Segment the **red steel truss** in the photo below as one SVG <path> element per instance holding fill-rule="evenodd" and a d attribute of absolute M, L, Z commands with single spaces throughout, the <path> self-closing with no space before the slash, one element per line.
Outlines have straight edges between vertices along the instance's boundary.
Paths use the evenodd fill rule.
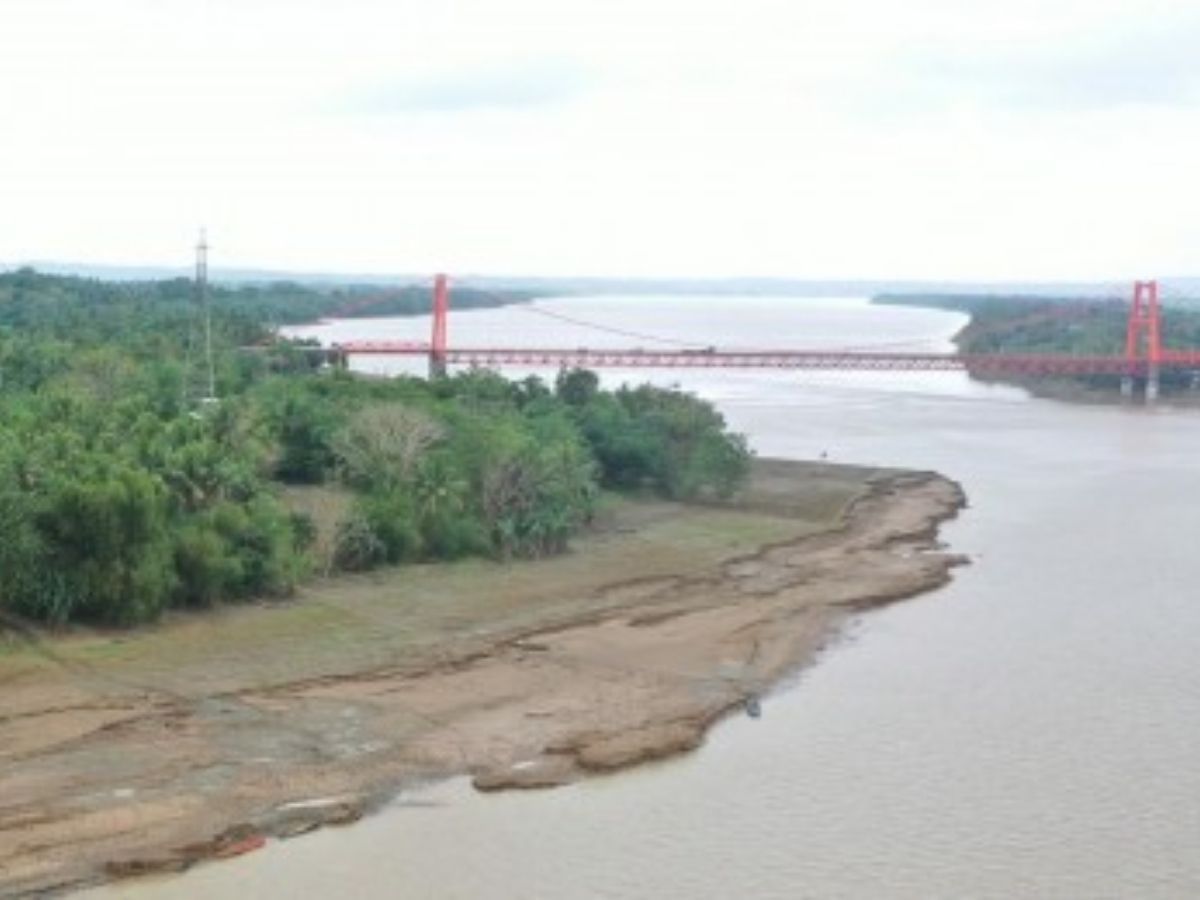
<path fill-rule="evenodd" d="M 855 371 L 965 371 L 978 374 L 1047 376 L 1104 374 L 1157 381 L 1158 370 L 1171 368 L 1200 369 L 1200 350 L 1174 351 L 1162 347 L 1161 317 L 1157 281 L 1135 282 L 1124 355 L 1014 354 L 948 354 L 839 350 L 791 349 L 771 350 L 675 349 L 671 350 L 518 348 L 491 347 L 457 348 L 448 347 L 449 290 L 445 274 L 435 277 L 431 342 L 353 341 L 336 345 L 331 352 L 343 360 L 352 355 L 384 355 L 422 357 L 429 359 L 431 374 L 439 374 L 450 364 L 480 367 L 623 368 L 767 369 Z"/>
<path fill-rule="evenodd" d="M 446 364 L 482 367 L 621 368 L 765 369 L 861 371 L 966 371 L 983 374 L 1073 375 L 1097 374 L 1144 376 L 1148 370 L 1149 360 L 1124 356 L 1080 356 L 1060 354 L 989 354 L 969 355 L 918 353 L 803 350 L 707 351 L 674 350 L 491 348 L 447 348 L 439 354 Z M 435 351 L 430 345 L 410 342 L 357 341 L 338 344 L 334 350 L 346 355 L 380 355 L 430 357 Z M 1157 364 L 1162 368 L 1200 368 L 1200 351 L 1175 352 L 1163 350 Z"/>

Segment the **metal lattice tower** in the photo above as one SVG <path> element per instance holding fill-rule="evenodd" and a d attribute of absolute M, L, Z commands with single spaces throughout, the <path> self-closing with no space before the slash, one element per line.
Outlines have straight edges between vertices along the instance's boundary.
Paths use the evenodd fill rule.
<path fill-rule="evenodd" d="M 212 322 L 208 286 L 208 246 L 205 228 L 201 230 L 196 250 L 195 283 L 196 305 L 203 316 L 204 326 L 204 359 L 206 382 L 206 393 L 202 400 L 205 404 L 216 401 L 215 372 L 212 343 Z"/>

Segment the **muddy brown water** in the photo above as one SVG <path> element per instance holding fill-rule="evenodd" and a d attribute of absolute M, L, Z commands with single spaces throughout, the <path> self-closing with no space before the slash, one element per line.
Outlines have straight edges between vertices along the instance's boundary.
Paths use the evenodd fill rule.
<path fill-rule="evenodd" d="M 713 398 L 762 454 L 936 469 L 964 483 L 972 508 L 942 532 L 952 548 L 975 558 L 947 589 L 864 616 L 818 664 L 762 699 L 760 718 L 736 717 L 717 728 L 700 751 L 683 758 L 547 792 L 478 795 L 462 779 L 406 794 L 387 810 L 350 828 L 323 831 L 226 863 L 201 866 L 181 877 L 115 885 L 92 897 L 627 898 L 1013 898 L 1179 898 L 1200 896 L 1200 626 L 1198 528 L 1200 524 L 1200 414 L 1190 411 L 1079 407 L 1029 398 L 1018 390 L 974 385 L 958 374 L 663 373 L 655 380 L 680 383 Z M 717 344 L 940 347 L 964 320 L 947 312 L 875 308 L 860 300 L 779 300 L 755 298 L 579 298 L 545 303 L 546 308 L 631 329 Z M 513 309 L 461 314 L 452 321 L 452 341 L 599 344 L 564 323 Z M 420 319 L 330 323 L 322 336 L 418 337 L 427 325 Z"/>

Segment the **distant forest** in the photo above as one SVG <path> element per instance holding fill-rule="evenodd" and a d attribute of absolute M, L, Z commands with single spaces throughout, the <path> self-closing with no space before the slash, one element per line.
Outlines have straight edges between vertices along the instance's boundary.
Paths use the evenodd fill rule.
<path fill-rule="evenodd" d="M 68 334 L 74 329 L 121 329 L 128 325 L 139 331 L 158 325 L 170 328 L 173 322 L 184 321 L 196 299 L 195 284 L 189 279 L 114 281 L 44 274 L 28 268 L 0 274 L 0 326 Z M 286 281 L 236 286 L 209 284 L 208 296 L 223 325 L 247 334 L 260 332 L 265 326 L 307 323 L 329 316 L 350 317 L 428 314 L 432 305 L 431 289 L 426 285 L 385 286 L 312 286 Z M 532 293 L 516 291 L 482 291 L 468 287 L 453 288 L 453 307 L 463 309 L 501 306 L 531 300 Z"/>

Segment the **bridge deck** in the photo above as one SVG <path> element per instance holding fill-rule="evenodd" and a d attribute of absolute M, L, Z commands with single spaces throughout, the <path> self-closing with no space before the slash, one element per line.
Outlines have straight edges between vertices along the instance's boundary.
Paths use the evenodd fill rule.
<path fill-rule="evenodd" d="M 951 354 L 817 350 L 672 350 L 560 348 L 455 348 L 445 350 L 444 360 L 447 364 L 492 367 L 511 366 L 605 368 L 732 368 L 863 371 L 967 371 L 982 373 L 1042 375 L 1143 374 L 1151 367 L 1146 359 L 1133 360 L 1117 355 L 1021 354 Z M 357 341 L 335 345 L 334 351 L 347 355 L 380 355 L 426 357 L 432 353 L 428 344 L 401 342 Z M 1200 369 L 1200 351 L 1165 351 L 1158 363 L 1159 368 Z"/>

